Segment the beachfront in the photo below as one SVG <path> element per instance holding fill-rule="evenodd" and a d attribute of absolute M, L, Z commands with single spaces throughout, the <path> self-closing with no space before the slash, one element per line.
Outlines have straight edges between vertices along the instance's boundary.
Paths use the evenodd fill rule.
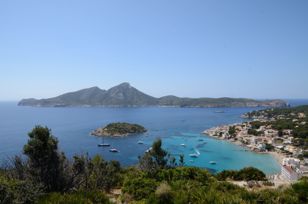
<path fill-rule="evenodd" d="M 278 183 L 286 181 L 290 183 L 297 180 L 303 176 L 308 176 L 308 159 L 298 160 L 298 156 L 302 154 L 303 150 L 301 147 L 294 145 L 294 138 L 291 130 L 287 130 L 279 131 L 275 129 L 270 125 L 263 125 L 270 120 L 272 121 L 276 119 L 272 118 L 269 119 L 261 116 L 262 117 L 256 118 L 252 121 L 241 123 L 220 126 L 211 128 L 204 131 L 203 134 L 222 140 L 226 140 L 246 148 L 251 151 L 258 153 L 267 153 L 272 155 L 278 161 L 281 166 L 281 173 L 278 175 L 271 175 L 269 178 Z M 302 113 L 298 117 L 305 117 Z"/>

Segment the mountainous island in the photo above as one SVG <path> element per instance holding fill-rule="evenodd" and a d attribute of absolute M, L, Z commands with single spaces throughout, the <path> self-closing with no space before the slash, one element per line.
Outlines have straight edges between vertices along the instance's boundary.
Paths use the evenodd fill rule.
<path fill-rule="evenodd" d="M 119 123 L 111 123 L 106 126 L 102 128 L 99 128 L 90 133 L 93 135 L 98 136 L 125 136 L 134 134 L 138 134 L 145 133 L 147 130 L 142 126 L 137 124 L 123 123 L 117 122 Z"/>
<path fill-rule="evenodd" d="M 113 107 L 130 107 L 153 106 L 162 106 L 185 107 L 205 107 L 203 108 L 212 107 L 286 107 L 286 102 L 282 100 L 258 100 L 242 98 L 229 98 L 225 97 L 221 98 L 189 98 L 185 97 L 183 98 L 171 95 L 158 98 L 148 95 L 131 86 L 129 83 L 123 83 L 107 90 L 104 90 L 97 87 L 93 87 L 77 91 L 64 94 L 56 97 L 44 99 L 35 99 L 33 98 L 21 100 L 18 104 L 20 106 L 54 107 L 79 106 L 98 107 L 96 106 Z"/>

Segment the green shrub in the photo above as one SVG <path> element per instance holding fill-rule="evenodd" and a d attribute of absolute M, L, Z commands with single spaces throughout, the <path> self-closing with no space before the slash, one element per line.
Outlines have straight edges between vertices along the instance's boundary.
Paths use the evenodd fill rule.
<path fill-rule="evenodd" d="M 306 203 L 308 203 L 308 178 L 306 177 L 303 178 L 298 182 L 292 185 L 292 188 L 295 193 L 301 202 Z"/>
<path fill-rule="evenodd" d="M 216 178 L 221 181 L 227 180 L 229 177 L 229 179 L 233 179 L 237 173 L 237 171 L 233 170 L 223 170 L 223 171 L 218 173 L 217 175 L 216 173 Z"/>
<path fill-rule="evenodd" d="M 10 204 L 8 203 L 13 203 L 14 197 L 14 195 L 9 188 L 5 185 L 1 183 L 0 186 L 0 203 L 5 203 Z"/>
<path fill-rule="evenodd" d="M 21 181 L 19 180 L 6 178 L 5 176 L 0 176 L 0 203 L 32 203 L 36 201 L 39 195 L 40 197 L 41 193 L 41 189 L 40 186 L 34 184 L 30 181 Z"/>
<path fill-rule="evenodd" d="M 58 193 L 50 193 L 41 198 L 38 203 L 41 204 L 91 204 L 107 204 L 111 203 L 108 198 L 103 192 L 99 191 L 91 191 L 89 192 L 85 192 L 65 193 L 64 194 Z"/>
<path fill-rule="evenodd" d="M 230 126 L 228 131 L 229 135 L 234 136 L 235 135 L 237 130 L 236 130 L 235 126 Z"/>
<path fill-rule="evenodd" d="M 247 133 L 250 135 L 258 136 L 264 134 L 264 132 L 262 131 L 258 131 L 255 129 L 248 129 Z"/>
<path fill-rule="evenodd" d="M 130 194 L 134 199 L 139 200 L 146 198 L 150 195 L 154 193 L 157 187 L 158 183 L 153 179 L 141 177 L 137 177 L 135 178 L 126 178 L 124 181 L 123 188 L 123 192 Z"/>
<path fill-rule="evenodd" d="M 172 191 L 171 187 L 166 183 L 164 182 L 160 184 L 157 188 L 155 192 L 155 196 L 157 197 L 158 203 L 162 203 L 163 204 L 168 203 L 172 203 L 173 195 L 172 196 Z"/>
<path fill-rule="evenodd" d="M 247 181 L 252 180 L 262 181 L 266 180 L 266 176 L 263 172 L 256 168 L 252 167 L 246 167 L 248 168 L 244 168 L 238 171 L 230 170 L 225 170 L 217 174 L 216 177 L 219 180 L 224 180 L 228 179 L 240 181 L 243 180 Z"/>
<path fill-rule="evenodd" d="M 178 168 L 164 169 L 160 170 L 157 174 L 157 180 L 162 181 L 166 181 L 168 182 L 180 180 L 192 180 L 197 181 L 203 183 L 210 182 L 212 178 L 208 171 L 200 168 L 194 167 L 176 167 Z"/>

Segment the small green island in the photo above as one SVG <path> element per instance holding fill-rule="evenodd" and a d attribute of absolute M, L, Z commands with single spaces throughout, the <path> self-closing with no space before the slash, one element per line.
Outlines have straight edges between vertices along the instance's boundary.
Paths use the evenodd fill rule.
<path fill-rule="evenodd" d="M 126 136 L 136 134 L 141 134 L 147 132 L 147 130 L 142 126 L 137 124 L 133 124 L 122 122 L 118 122 L 116 123 L 111 123 L 106 126 L 102 128 L 99 128 L 91 132 L 91 135 L 98 136 Z"/>

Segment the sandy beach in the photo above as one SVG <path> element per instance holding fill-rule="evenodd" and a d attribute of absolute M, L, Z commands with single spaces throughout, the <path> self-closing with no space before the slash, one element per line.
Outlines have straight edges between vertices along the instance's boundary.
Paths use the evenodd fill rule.
<path fill-rule="evenodd" d="M 280 154 L 277 152 L 269 151 L 271 152 L 266 152 L 272 155 L 279 163 L 280 165 L 282 162 L 283 158 L 284 158 L 286 157 L 282 154 Z"/>

